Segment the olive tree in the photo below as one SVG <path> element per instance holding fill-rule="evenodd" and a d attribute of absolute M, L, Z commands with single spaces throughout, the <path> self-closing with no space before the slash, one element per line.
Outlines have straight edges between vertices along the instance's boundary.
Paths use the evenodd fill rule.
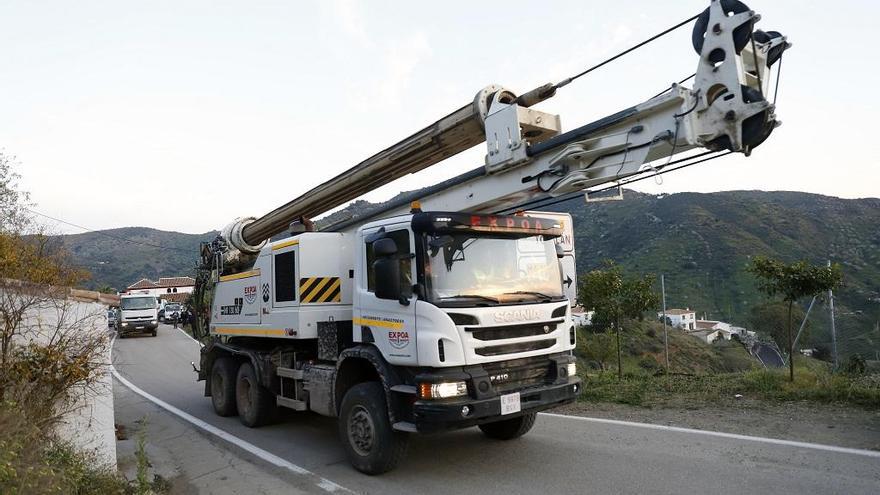
<path fill-rule="evenodd" d="M 795 302 L 803 298 L 815 296 L 836 288 L 842 284 L 842 274 L 840 266 L 836 263 L 830 266 L 820 265 L 814 265 L 802 260 L 794 263 L 789 263 L 762 256 L 757 256 L 752 259 L 747 269 L 757 280 L 759 289 L 769 297 L 781 297 L 787 306 L 787 337 L 790 373 L 790 381 L 794 381 L 794 347 L 792 331 L 793 323 L 792 313 Z"/>
<path fill-rule="evenodd" d="M 599 328 L 613 328 L 616 334 L 618 379 L 622 378 L 622 366 L 620 338 L 623 319 L 642 318 L 645 311 L 657 307 L 659 300 L 658 294 L 654 289 L 654 277 L 650 275 L 640 277 L 630 277 L 623 275 L 621 268 L 610 260 L 605 260 L 603 268 L 590 271 L 581 278 L 579 286 L 580 303 L 585 309 L 595 311 L 592 319 L 593 325 Z"/>

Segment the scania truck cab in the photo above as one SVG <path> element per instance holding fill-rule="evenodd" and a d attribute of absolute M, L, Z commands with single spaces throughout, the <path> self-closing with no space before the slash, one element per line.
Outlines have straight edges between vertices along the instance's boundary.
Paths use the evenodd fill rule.
<path fill-rule="evenodd" d="M 267 422 L 275 405 L 339 417 L 340 434 L 354 466 L 367 473 L 384 472 L 397 464 L 409 433 L 430 433 L 477 425 L 491 438 L 510 439 L 523 435 L 533 426 L 536 412 L 575 400 L 580 388 L 572 353 L 575 337 L 560 259 L 567 255 L 560 242 L 564 229 L 556 219 L 522 215 L 491 215 L 420 211 L 369 223 L 351 232 L 309 232 L 263 246 L 252 271 L 218 278 L 209 328 L 213 337 L 202 350 L 201 375 L 218 414 L 238 414 L 246 425 L 255 426 Z M 264 398 L 251 403 L 238 397 L 239 390 L 255 387 Z"/>

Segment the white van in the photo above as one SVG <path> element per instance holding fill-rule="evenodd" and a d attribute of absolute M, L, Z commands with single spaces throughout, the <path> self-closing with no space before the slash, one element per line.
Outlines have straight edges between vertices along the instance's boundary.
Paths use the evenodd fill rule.
<path fill-rule="evenodd" d="M 118 314 L 118 319 L 116 327 L 120 339 L 132 333 L 150 333 L 154 338 L 157 334 L 158 324 L 158 312 L 159 304 L 156 297 L 148 294 L 125 294 L 120 296 L 120 306 Z"/>

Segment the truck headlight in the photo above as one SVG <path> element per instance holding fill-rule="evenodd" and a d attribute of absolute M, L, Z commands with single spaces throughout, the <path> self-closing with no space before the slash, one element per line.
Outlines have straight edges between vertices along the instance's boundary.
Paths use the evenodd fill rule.
<path fill-rule="evenodd" d="M 128 326 L 128 323 L 124 322 L 120 324 L 122 325 L 120 326 L 126 327 L 124 326 Z"/>
<path fill-rule="evenodd" d="M 467 394 L 467 385 L 463 380 L 456 382 L 426 383 L 420 383 L 419 388 L 419 397 L 422 399 L 438 399 L 462 396 Z"/>
<path fill-rule="evenodd" d="M 576 374 L 576 363 L 572 362 L 573 363 L 568 363 L 566 366 L 567 376 L 575 376 Z"/>
<path fill-rule="evenodd" d="M 157 324 L 157 320 L 151 320 L 151 324 Z"/>

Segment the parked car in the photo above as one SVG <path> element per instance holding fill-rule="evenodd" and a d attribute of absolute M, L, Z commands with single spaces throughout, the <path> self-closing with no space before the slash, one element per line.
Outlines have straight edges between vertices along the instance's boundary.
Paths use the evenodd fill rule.
<path fill-rule="evenodd" d="M 157 314 L 158 318 L 159 321 L 164 323 L 165 319 L 165 311 L 164 307 L 160 309 L 159 309 Z"/>
<path fill-rule="evenodd" d="M 111 308 L 112 309 L 109 309 L 107 313 L 108 327 L 111 328 L 116 328 L 117 320 L 117 314 L 116 310 Z"/>

